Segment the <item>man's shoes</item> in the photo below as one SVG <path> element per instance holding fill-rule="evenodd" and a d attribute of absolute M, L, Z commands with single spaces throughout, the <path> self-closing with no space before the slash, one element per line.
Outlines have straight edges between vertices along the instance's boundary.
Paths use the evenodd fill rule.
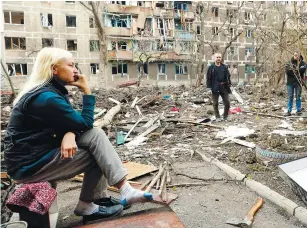
<path fill-rule="evenodd" d="M 302 111 L 298 111 L 295 113 L 299 116 L 303 115 L 302 114 Z"/>
<path fill-rule="evenodd" d="M 228 120 L 228 116 L 224 116 L 223 119 L 223 121 L 227 122 Z"/>
<path fill-rule="evenodd" d="M 97 220 L 107 218 L 113 217 L 118 215 L 122 212 L 123 208 L 123 206 L 121 205 L 112 205 L 114 206 L 107 207 L 103 206 L 99 206 L 99 210 L 96 212 L 90 215 L 83 215 L 83 222 L 85 223 L 89 221 Z"/>
<path fill-rule="evenodd" d="M 121 200 L 111 196 L 110 197 L 106 197 L 95 200 L 93 203 L 97 205 L 102 206 L 108 207 L 116 205 L 121 205 Z M 123 209 L 127 209 L 131 207 L 131 205 L 125 205 Z"/>
<path fill-rule="evenodd" d="M 291 112 L 289 111 L 288 111 L 283 115 L 286 116 L 291 116 Z"/>

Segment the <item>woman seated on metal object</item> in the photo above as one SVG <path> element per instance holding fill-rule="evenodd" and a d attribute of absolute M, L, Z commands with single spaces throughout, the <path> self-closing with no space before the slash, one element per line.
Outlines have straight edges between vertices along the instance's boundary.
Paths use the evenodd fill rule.
<path fill-rule="evenodd" d="M 34 65 L 33 71 L 24 87 L 20 92 L 14 102 L 14 107 L 11 114 L 4 142 L 5 148 L 4 153 L 8 174 L 19 183 L 24 183 L 65 180 L 73 177 L 78 174 L 84 173 L 83 183 L 79 200 L 74 213 L 89 220 L 103 218 L 118 214 L 122 211 L 123 207 L 134 203 L 150 201 L 154 195 L 132 188 L 126 180 L 127 171 L 123 166 L 120 158 L 102 129 L 93 128 L 94 117 L 95 97 L 91 92 L 85 75 L 78 74 L 71 52 L 57 48 L 44 48 L 39 52 Z M 83 108 L 81 114 L 72 108 L 67 97 L 68 93 L 66 85 L 78 87 L 83 93 Z M 106 196 L 107 180 L 110 185 L 116 186 L 120 190 L 121 200 L 105 207 L 94 204 L 100 198 Z"/>

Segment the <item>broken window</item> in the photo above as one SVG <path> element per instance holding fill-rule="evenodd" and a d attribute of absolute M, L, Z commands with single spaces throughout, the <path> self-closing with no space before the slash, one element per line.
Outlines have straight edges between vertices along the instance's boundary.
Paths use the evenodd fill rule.
<path fill-rule="evenodd" d="M 164 7 L 164 1 L 158 1 L 160 2 L 156 2 L 156 7 L 160 7 L 160 8 Z"/>
<path fill-rule="evenodd" d="M 246 48 L 245 49 L 245 56 L 250 57 L 248 56 L 253 56 L 254 54 L 254 48 L 248 47 Z"/>
<path fill-rule="evenodd" d="M 127 42 L 125 41 L 118 41 L 118 45 L 116 46 L 118 46 L 118 50 L 122 50 L 126 51 L 128 48 Z"/>
<path fill-rule="evenodd" d="M 157 18 L 157 28 L 159 31 L 160 36 L 164 36 L 164 30 L 165 32 L 163 24 L 163 19 Z"/>
<path fill-rule="evenodd" d="M 70 51 L 77 51 L 77 40 L 67 40 L 67 50 Z"/>
<path fill-rule="evenodd" d="M 200 25 L 197 25 L 197 32 L 196 30 L 197 34 L 197 35 L 201 35 L 201 29 Z"/>
<path fill-rule="evenodd" d="M 245 67 L 245 73 L 255 73 L 256 71 L 255 66 L 250 65 L 246 64 Z"/>
<path fill-rule="evenodd" d="M 90 70 L 91 74 L 99 74 L 99 64 L 95 63 L 90 63 Z"/>
<path fill-rule="evenodd" d="M 18 12 L 4 11 L 4 19 L 5 23 L 12 24 L 24 24 L 24 12 Z"/>
<path fill-rule="evenodd" d="M 22 50 L 26 50 L 26 40 L 25 38 L 15 37 L 5 37 L 5 45 L 6 49 Z"/>
<path fill-rule="evenodd" d="M 90 17 L 89 20 L 89 27 L 92 28 L 97 28 L 96 24 L 95 23 L 94 18 Z"/>
<path fill-rule="evenodd" d="M 131 17 L 129 16 L 123 16 L 113 15 L 111 18 L 111 27 L 126 27 L 130 28 L 131 21 Z"/>
<path fill-rule="evenodd" d="M 187 12 L 188 10 L 188 5 L 185 3 L 179 2 L 175 2 L 174 5 L 174 9 L 176 10 L 183 11 Z"/>
<path fill-rule="evenodd" d="M 138 50 L 141 51 L 152 51 L 153 49 L 153 43 L 150 41 L 146 41 L 142 40 L 144 41 L 138 41 Z"/>
<path fill-rule="evenodd" d="M 212 16 L 214 17 L 218 17 L 218 7 L 212 7 Z"/>
<path fill-rule="evenodd" d="M 148 74 L 148 64 L 146 63 L 143 64 L 143 67 L 142 64 L 143 63 L 139 63 L 138 66 L 138 72 L 141 72 L 141 68 L 142 66 L 143 68 L 143 72 L 144 74 Z"/>
<path fill-rule="evenodd" d="M 53 47 L 54 45 L 54 40 L 52 39 L 47 38 L 43 38 L 42 41 L 42 45 L 43 49 L 45 47 Z"/>
<path fill-rule="evenodd" d="M 246 37 L 248 38 L 252 38 L 252 31 L 247 29 L 246 32 Z"/>
<path fill-rule="evenodd" d="M 212 35 L 218 35 L 218 27 L 212 27 Z"/>
<path fill-rule="evenodd" d="M 175 30 L 177 30 L 184 31 L 184 27 L 181 22 L 182 21 L 176 20 L 175 23 Z"/>
<path fill-rule="evenodd" d="M 99 40 L 90 40 L 90 51 L 93 52 L 98 52 L 100 49 Z"/>
<path fill-rule="evenodd" d="M 228 51 L 228 55 L 232 56 L 235 55 L 235 47 L 229 47 Z"/>
<path fill-rule="evenodd" d="M 117 42 L 116 41 L 113 41 L 111 42 L 112 50 L 117 50 Z"/>
<path fill-rule="evenodd" d="M 173 51 L 174 49 L 174 42 L 172 41 L 167 41 L 166 43 L 167 47 L 166 45 L 167 48 L 167 51 Z"/>
<path fill-rule="evenodd" d="M 128 45 L 127 41 L 111 41 L 111 44 L 112 50 L 121 50 L 125 51 L 128 50 Z"/>
<path fill-rule="evenodd" d="M 193 51 L 193 44 L 190 42 L 179 42 L 180 48 L 181 48 L 181 52 L 190 53 Z"/>
<path fill-rule="evenodd" d="M 126 5 L 126 1 L 111 1 L 112 5 L 113 4 Z"/>
<path fill-rule="evenodd" d="M 44 28 L 45 27 L 53 26 L 52 14 L 45 14 L 41 13 L 40 16 L 41 20 L 41 24 Z"/>
<path fill-rule="evenodd" d="M 176 74 L 188 74 L 188 67 L 186 65 L 180 64 L 181 65 L 176 64 L 175 67 Z"/>
<path fill-rule="evenodd" d="M 9 76 L 16 76 L 27 75 L 27 64 L 11 63 L 7 63 L 7 65 Z"/>
<path fill-rule="evenodd" d="M 158 64 L 158 73 L 161 74 L 166 74 L 166 64 Z"/>
<path fill-rule="evenodd" d="M 118 63 L 117 65 L 113 65 L 112 68 L 112 74 L 128 74 L 128 67 L 126 63 Z"/>
<path fill-rule="evenodd" d="M 76 27 L 76 16 L 66 16 L 66 27 Z"/>
<path fill-rule="evenodd" d="M 251 20 L 252 16 L 251 17 L 251 12 L 244 12 L 244 16 L 245 20 Z"/>
<path fill-rule="evenodd" d="M 227 9 L 226 14 L 228 18 L 235 18 L 236 14 L 237 14 L 237 10 L 233 9 Z"/>
<path fill-rule="evenodd" d="M 146 18 L 145 22 L 144 29 L 142 29 L 138 28 L 138 34 L 140 35 L 147 36 L 151 36 L 152 34 L 152 18 Z"/>

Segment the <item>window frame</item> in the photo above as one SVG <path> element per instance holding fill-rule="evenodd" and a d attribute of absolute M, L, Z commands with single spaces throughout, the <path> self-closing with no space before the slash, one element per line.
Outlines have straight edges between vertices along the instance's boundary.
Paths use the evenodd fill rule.
<path fill-rule="evenodd" d="M 26 38 L 24 37 L 4 37 L 5 46 L 5 50 L 23 50 L 21 51 L 27 50 L 26 47 Z M 18 48 L 14 48 L 14 43 L 13 39 L 18 39 Z M 10 39 L 11 48 L 7 48 L 7 43 L 6 43 L 7 41 L 5 40 Z M 24 43 L 24 48 L 21 47 L 22 44 L 21 39 L 23 39 Z"/>
<path fill-rule="evenodd" d="M 77 16 L 75 15 L 66 15 L 66 24 L 66 28 L 76 28 L 77 26 Z M 68 26 L 68 20 L 67 19 L 70 17 L 75 18 L 75 26 Z"/>
<path fill-rule="evenodd" d="M 218 29 L 219 31 L 218 27 L 214 26 L 212 28 L 212 36 L 220 34 L 218 32 Z"/>
<path fill-rule="evenodd" d="M 90 52 L 99 52 L 100 50 L 100 41 L 98 40 L 89 40 L 89 48 Z M 97 47 L 99 48 L 96 48 Z"/>
<path fill-rule="evenodd" d="M 90 70 L 91 74 L 96 75 L 100 73 L 99 68 L 99 63 L 90 63 Z"/>
<path fill-rule="evenodd" d="M 180 75 L 184 75 L 188 74 L 188 69 L 187 65 L 181 64 L 175 64 L 175 74 Z"/>
<path fill-rule="evenodd" d="M 77 51 L 78 49 L 78 47 L 77 40 L 73 39 L 71 40 L 66 40 L 66 50 L 69 51 L 74 52 L 72 51 Z M 68 43 L 69 41 L 73 41 L 76 47 L 76 49 L 74 50 L 69 50 L 68 47 Z"/>
<path fill-rule="evenodd" d="M 8 63 L 6 64 L 7 66 L 7 70 L 9 74 L 10 78 L 12 76 L 22 76 L 26 76 L 28 72 L 28 68 L 27 63 Z M 21 73 L 22 74 L 19 74 L 17 75 L 16 72 L 16 65 L 19 65 Z M 14 75 L 11 75 L 9 68 L 9 65 L 13 65 L 15 67 L 12 67 L 12 69 L 14 73 Z M 23 66 L 26 66 L 26 74 L 24 74 L 24 70 Z"/>
<path fill-rule="evenodd" d="M 254 56 L 255 49 L 251 47 L 245 47 L 245 56 L 248 56 L 247 53 L 251 53 L 250 57 L 251 56 Z"/>
<path fill-rule="evenodd" d="M 42 38 L 42 48 L 47 47 L 54 47 L 54 39 L 50 38 Z M 51 46 L 44 46 L 44 40 L 47 41 L 45 40 L 50 40 L 52 44 Z M 46 42 L 45 41 L 45 43 L 46 43 Z"/>
<path fill-rule="evenodd" d="M 53 18 L 52 14 L 46 13 L 47 14 L 40 13 L 41 26 L 43 27 L 47 27 L 46 28 L 50 26 L 53 26 Z M 48 24 L 46 25 L 44 25 L 44 18 L 46 15 L 46 19 Z M 51 19 L 51 20 L 48 19 L 52 18 Z"/>
<path fill-rule="evenodd" d="M 121 74 L 121 75 L 128 74 L 128 65 L 127 63 L 116 63 L 118 64 L 113 64 L 112 67 L 111 72 L 112 70 L 112 75 L 116 75 Z M 124 66 L 126 66 L 126 70 L 127 72 L 123 72 L 124 68 Z M 113 73 L 113 69 L 116 68 L 116 72 L 118 73 Z"/>
<path fill-rule="evenodd" d="M 15 11 L 3 10 L 4 22 L 4 24 L 20 25 L 24 25 L 25 23 L 25 18 L 24 11 Z M 20 24 L 16 23 L 12 23 L 12 12 L 15 13 L 22 13 L 23 15 L 23 23 Z M 9 13 L 9 22 L 5 22 L 5 13 Z"/>
<path fill-rule="evenodd" d="M 158 66 L 158 74 L 160 74 L 161 76 L 161 74 L 165 75 L 166 73 L 166 64 L 164 63 L 158 63 L 157 68 Z M 160 73 L 160 69 L 163 69 L 161 71 L 163 71 L 165 72 L 161 72 Z"/>
<path fill-rule="evenodd" d="M 212 8 L 211 12 L 213 17 L 216 18 L 220 17 L 219 16 L 219 7 L 212 7 Z"/>
<path fill-rule="evenodd" d="M 245 37 L 248 38 L 253 38 L 253 31 L 248 29 L 247 28 Z"/>
<path fill-rule="evenodd" d="M 95 19 L 93 17 L 89 17 L 89 26 L 90 30 L 92 28 L 96 29 L 94 28 L 97 28 L 97 26 L 95 22 Z M 92 24 L 93 27 L 91 27 Z M 92 18 L 92 23 L 91 21 Z"/>

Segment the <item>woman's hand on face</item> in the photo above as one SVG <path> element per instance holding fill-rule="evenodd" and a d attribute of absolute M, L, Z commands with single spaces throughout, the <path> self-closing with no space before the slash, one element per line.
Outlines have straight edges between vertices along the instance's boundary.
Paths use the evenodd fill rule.
<path fill-rule="evenodd" d="M 81 89 L 86 94 L 91 94 L 91 92 L 88 84 L 87 77 L 84 75 L 81 74 L 74 76 L 75 77 L 75 81 L 68 84 L 74 86 L 75 86 Z"/>
<path fill-rule="evenodd" d="M 75 139 L 75 134 L 71 132 L 69 132 L 64 135 L 61 145 L 61 158 L 63 159 L 72 158 L 76 152 L 77 148 L 77 145 Z"/>

